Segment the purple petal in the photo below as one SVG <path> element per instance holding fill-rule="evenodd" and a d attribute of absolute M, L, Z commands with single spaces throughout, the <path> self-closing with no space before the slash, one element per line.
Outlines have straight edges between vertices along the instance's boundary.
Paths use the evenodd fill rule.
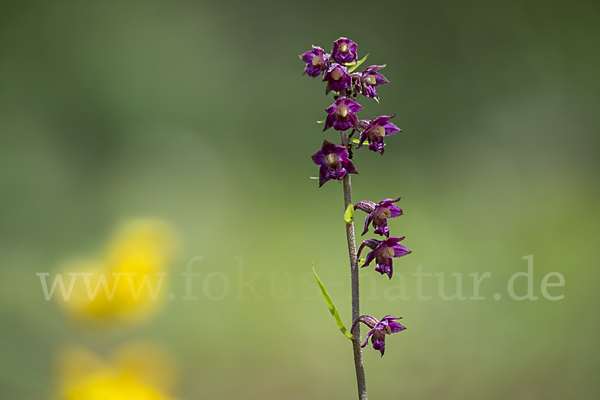
<path fill-rule="evenodd" d="M 321 150 L 319 150 L 311 156 L 312 159 L 315 164 L 320 165 L 325 165 L 326 163 L 326 154 Z"/>
<path fill-rule="evenodd" d="M 363 268 L 367 266 L 376 258 L 376 254 L 375 251 L 372 251 L 368 253 L 365 260 L 365 264 L 362 266 Z"/>
<path fill-rule="evenodd" d="M 310 64 L 308 63 L 312 63 L 312 59 L 314 58 L 314 53 L 313 51 L 309 51 L 301 55 L 300 56 L 301 60 L 305 63 Z"/>
<path fill-rule="evenodd" d="M 341 160 L 341 163 L 347 171 L 348 173 L 353 174 L 357 174 L 359 173 L 354 166 L 350 160 L 346 159 L 347 160 Z"/>
<path fill-rule="evenodd" d="M 371 339 L 373 346 L 374 349 L 380 351 L 382 357 L 384 355 L 385 347 L 385 334 L 380 331 L 375 331 Z"/>
<path fill-rule="evenodd" d="M 362 232 L 361 236 L 366 234 L 368 232 L 368 228 L 370 224 L 371 223 L 373 218 L 373 214 L 369 214 L 365 219 L 365 225 L 363 233 Z"/>
<path fill-rule="evenodd" d="M 392 237 L 385 240 L 380 243 L 380 248 L 387 247 L 392 247 L 404 239 L 406 237 Z"/>
<path fill-rule="evenodd" d="M 350 114 L 343 120 L 336 120 L 333 124 L 334 129 L 340 131 L 345 131 L 351 129 L 353 126 L 352 122 L 349 118 L 351 114 Z"/>
<path fill-rule="evenodd" d="M 333 114 L 328 114 L 325 121 L 325 126 L 323 130 L 324 131 L 325 131 L 333 126 L 335 122 L 335 115 Z"/>
<path fill-rule="evenodd" d="M 363 131 L 360 136 L 358 140 L 359 140 L 359 145 L 358 143 L 357 149 L 362 147 L 362 146 L 365 140 L 366 141 L 368 134 L 364 131 Z"/>
<path fill-rule="evenodd" d="M 403 325 L 399 323 L 394 321 L 391 321 L 387 324 L 390 326 L 391 332 L 392 333 L 396 333 L 402 331 L 406 329 Z"/>
<path fill-rule="evenodd" d="M 369 98 L 378 98 L 378 95 L 376 89 L 374 89 L 374 87 L 367 85 L 363 85 L 361 93 L 366 97 Z"/>
<path fill-rule="evenodd" d="M 389 228 L 387 222 L 387 220 L 384 220 L 384 222 L 377 226 L 376 227 L 374 233 L 377 234 L 384 236 L 389 237 Z"/>
<path fill-rule="evenodd" d="M 372 336 L 374 331 L 375 331 L 375 329 L 371 329 L 367 334 L 365 341 L 361 346 L 361 348 L 363 348 L 367 345 L 368 339 Z"/>
<path fill-rule="evenodd" d="M 379 202 L 379 205 L 383 207 L 386 207 L 394 203 L 399 202 L 399 199 L 400 201 L 401 197 L 396 198 L 398 199 L 394 199 L 388 198 L 384 199 Z"/>
<path fill-rule="evenodd" d="M 362 110 L 362 106 L 358 103 L 354 101 L 350 100 L 349 99 L 346 103 L 346 105 L 351 112 L 356 113 L 361 111 Z"/>
<path fill-rule="evenodd" d="M 360 254 L 360 248 L 361 250 L 364 246 L 368 246 L 370 249 L 375 250 L 381 245 L 382 241 L 375 239 L 367 239 L 361 243 L 361 248 L 360 246 L 359 252 Z"/>
<path fill-rule="evenodd" d="M 359 124 L 358 119 L 355 114 L 349 114 L 348 117 L 350 120 L 353 127 L 358 130 L 359 128 Z M 350 129 L 349 127 L 348 129 Z"/>
<path fill-rule="evenodd" d="M 395 117 L 395 115 L 392 116 L 382 115 L 373 120 L 372 125 L 373 126 L 382 126 L 387 123 L 388 123 L 389 120 Z"/>
<path fill-rule="evenodd" d="M 403 318 L 401 317 L 396 317 L 392 315 L 387 315 L 383 317 L 380 322 L 384 322 L 388 323 L 394 320 L 398 320 Z"/>
<path fill-rule="evenodd" d="M 394 218 L 403 215 L 403 212 L 401 208 L 397 206 L 393 205 L 389 205 L 391 206 L 387 206 L 387 207 L 390 212 L 391 216 L 390 218 Z"/>
<path fill-rule="evenodd" d="M 337 155 L 340 159 L 341 161 L 346 160 L 348 159 L 349 155 L 347 150 L 346 147 L 337 145 L 335 145 L 331 151 L 331 153 L 333 153 Z"/>
<path fill-rule="evenodd" d="M 393 273 L 393 269 L 392 258 L 390 258 L 383 264 L 377 264 L 377 266 L 374 271 L 380 272 L 383 276 L 383 274 L 387 274 L 391 280 L 391 278 Z"/>
<path fill-rule="evenodd" d="M 358 318 L 353 325 L 353 327 L 359 322 L 361 322 L 368 326 L 372 329 L 376 327 L 378 325 L 379 321 L 375 318 L 371 316 L 367 315 L 363 315 Z"/>
<path fill-rule="evenodd" d="M 402 130 L 392 123 L 386 123 L 381 126 L 384 128 L 385 132 L 385 136 L 389 136 L 402 131 Z"/>
<path fill-rule="evenodd" d="M 329 168 L 329 170 L 328 175 L 329 179 L 337 179 L 337 180 L 341 179 L 346 175 L 347 171 L 346 169 L 341 166 L 343 165 L 338 165 L 335 169 L 331 168 Z"/>
<path fill-rule="evenodd" d="M 305 71 L 302 73 L 314 78 L 319 76 L 322 72 L 321 68 L 317 65 L 315 66 L 311 64 L 308 64 L 305 68 Z"/>
<path fill-rule="evenodd" d="M 378 152 L 383 155 L 384 153 L 384 142 L 383 137 L 376 136 L 370 140 L 369 146 L 369 150 L 371 150 L 375 152 Z"/>
<path fill-rule="evenodd" d="M 327 176 L 328 169 L 329 169 L 327 165 L 322 165 L 319 170 L 319 187 L 320 187 L 330 179 Z"/>
<path fill-rule="evenodd" d="M 369 214 L 373 212 L 375 209 L 376 203 L 375 203 L 371 201 L 360 201 L 353 206 L 355 210 L 359 209 Z"/>
<path fill-rule="evenodd" d="M 334 152 L 336 148 L 337 147 L 343 147 L 341 146 L 337 146 L 330 142 L 329 142 L 326 140 L 324 140 L 322 147 L 322 151 L 326 154 L 330 154 Z"/>
<path fill-rule="evenodd" d="M 393 246 L 392 247 L 394 251 L 394 258 L 401 257 L 411 253 L 412 251 L 408 249 L 408 248 L 401 244 L 397 244 Z"/>
<path fill-rule="evenodd" d="M 372 86 L 376 87 L 384 84 L 389 83 L 389 81 L 385 76 L 380 73 L 373 73 L 372 75 L 375 77 L 376 83 Z"/>
<path fill-rule="evenodd" d="M 369 74 L 367 75 L 373 74 L 377 71 L 386 67 L 386 64 L 382 65 L 372 65 L 365 69 L 363 73 L 364 74 Z"/>

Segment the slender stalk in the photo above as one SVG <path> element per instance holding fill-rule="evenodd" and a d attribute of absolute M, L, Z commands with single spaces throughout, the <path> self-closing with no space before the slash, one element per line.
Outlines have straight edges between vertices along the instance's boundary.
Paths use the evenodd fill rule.
<path fill-rule="evenodd" d="M 359 275 L 353 222 L 346 225 L 346 232 L 350 262 L 351 274 L 352 310 L 352 322 L 356 321 L 360 315 L 359 288 Z M 363 364 L 362 351 L 360 346 L 361 342 L 360 324 L 357 324 L 351 333 L 357 338 L 352 341 L 358 390 L 359 400 L 367 400 L 367 394 L 365 376 Z M 342 180 L 344 196 L 344 209 L 346 210 L 352 201 L 351 190 L 351 181 L 350 174 L 346 174 Z M 346 146 L 349 142 L 346 131 L 340 131 L 341 145 Z"/>

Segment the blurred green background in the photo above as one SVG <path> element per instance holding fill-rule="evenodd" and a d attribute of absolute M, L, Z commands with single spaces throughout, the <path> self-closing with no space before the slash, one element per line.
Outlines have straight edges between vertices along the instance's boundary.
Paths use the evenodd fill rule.
<path fill-rule="evenodd" d="M 366 65 L 388 63 L 383 73 L 391 83 L 380 88 L 381 105 L 364 98 L 361 119 L 392 113 L 403 132 L 389 138 L 384 158 L 365 149 L 355 152 L 354 201 L 401 197 L 405 215 L 389 222 L 393 234 L 404 236 L 412 254 L 394 262 L 396 276 L 390 281 L 369 268 L 362 270 L 362 312 L 379 318 L 387 314 L 402 315 L 408 330 L 388 338 L 385 358 L 369 347 L 364 350 L 368 389 L 371 399 L 597 399 L 600 395 L 598 283 L 600 106 L 600 5 L 594 1 L 477 1 L 323 2 L 136 0 L 122 2 L 2 1 L 0 11 L 0 399 L 87 398 L 66 394 L 59 366 L 65 363 L 64 346 L 75 346 L 104 359 L 116 346 L 143 341 L 159 346 L 174 363 L 174 382 L 165 397 L 184 399 L 243 398 L 250 399 L 355 398 L 351 345 L 337 330 L 309 272 L 313 262 L 345 321 L 350 326 L 349 273 L 344 232 L 342 188 L 334 181 L 318 189 L 317 168 L 309 158 L 325 139 L 336 140 L 335 131 L 320 132 L 325 107 L 332 103 L 319 79 L 300 78 L 304 65 L 297 57 L 315 44 L 329 51 L 334 40 L 345 35 L 358 43 L 359 57 L 370 54 Z M 180 245 L 153 315 L 141 322 L 91 327 L 78 322 L 55 300 L 45 301 L 37 272 L 58 273 L 70 257 L 101 257 L 114 232 L 129 219 L 151 217 L 166 222 L 178 234 Z M 420 264 L 425 272 L 444 273 L 447 294 L 454 293 L 453 273 L 462 273 L 463 295 L 473 296 L 471 273 L 492 272 L 480 288 L 485 300 L 443 301 L 437 293 L 436 277 L 427 279 L 423 290 L 434 299 L 418 301 L 412 275 Z M 534 301 L 514 301 L 506 295 L 509 276 L 527 269 L 526 255 L 534 255 Z M 541 279 L 549 272 L 561 272 L 567 284 L 548 291 L 565 298 L 556 302 L 544 299 L 540 291 Z M 204 258 L 194 264 L 193 291 L 198 300 L 184 302 L 186 263 L 196 255 Z M 239 297 L 239 255 L 246 284 L 254 273 L 257 298 L 247 286 Z M 401 283 L 403 273 L 408 300 L 383 298 Z M 204 277 L 222 272 L 231 286 L 227 293 L 222 275 L 214 275 L 207 286 L 215 300 L 205 295 Z M 525 293 L 525 278 L 518 278 L 517 294 Z"/>

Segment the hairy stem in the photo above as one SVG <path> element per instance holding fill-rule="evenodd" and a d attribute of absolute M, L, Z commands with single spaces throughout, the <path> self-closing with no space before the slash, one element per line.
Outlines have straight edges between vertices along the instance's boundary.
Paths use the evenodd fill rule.
<path fill-rule="evenodd" d="M 356 321 L 360 315 L 359 288 L 359 275 L 353 222 L 346 225 L 346 231 L 351 272 L 352 311 L 352 322 Z M 361 342 L 360 324 L 357 324 L 351 333 L 355 336 L 355 340 L 352 341 L 358 390 L 359 400 L 367 400 L 367 394 L 364 369 L 363 364 L 362 350 L 360 346 Z M 346 174 L 343 179 L 344 206 L 345 211 L 352 202 L 351 193 L 351 181 L 350 174 Z M 340 132 L 341 143 L 344 147 L 348 144 L 349 140 L 345 131 Z"/>

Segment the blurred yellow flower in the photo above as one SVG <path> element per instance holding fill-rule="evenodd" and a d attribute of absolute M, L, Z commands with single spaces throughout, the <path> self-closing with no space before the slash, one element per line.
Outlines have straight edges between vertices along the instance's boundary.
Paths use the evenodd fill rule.
<path fill-rule="evenodd" d="M 164 291 L 167 281 L 167 271 L 176 251 L 177 241 L 171 228 L 163 222 L 154 220 L 135 220 L 124 225 L 109 245 L 103 261 L 79 261 L 68 264 L 65 268 L 66 272 L 84 274 L 70 279 L 76 279 L 70 298 L 66 301 L 60 300 L 66 311 L 71 315 L 83 321 L 141 320 L 156 310 L 164 301 Z"/>
<path fill-rule="evenodd" d="M 125 345 L 110 353 L 106 361 L 81 348 L 71 347 L 64 349 L 60 354 L 58 370 L 60 374 L 59 379 L 61 384 L 58 399 L 78 400 L 172 400 L 168 394 L 171 390 L 175 380 L 176 370 L 172 361 L 166 352 L 152 343 L 137 343 Z"/>

